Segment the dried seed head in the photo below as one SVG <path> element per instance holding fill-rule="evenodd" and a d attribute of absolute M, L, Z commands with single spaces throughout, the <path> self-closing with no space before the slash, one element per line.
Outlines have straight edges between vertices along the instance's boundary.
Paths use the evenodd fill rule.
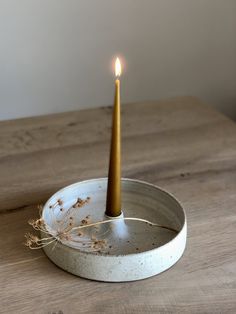
<path fill-rule="evenodd" d="M 29 247 L 30 247 L 34 244 L 38 245 L 37 244 L 41 241 L 40 240 L 37 236 L 30 233 L 26 233 L 25 236 L 26 240 L 25 245 Z"/>
<path fill-rule="evenodd" d="M 44 220 L 41 218 L 39 219 L 35 222 L 39 225 L 43 225 L 44 224 Z"/>
<path fill-rule="evenodd" d="M 83 200 L 84 199 L 78 198 L 77 199 L 76 203 L 71 207 L 75 208 L 79 208 L 83 206 L 87 203 L 88 203 L 89 200 L 88 197 L 87 198 Z"/>
<path fill-rule="evenodd" d="M 94 241 L 92 248 L 93 246 L 93 249 L 98 250 L 100 250 L 106 247 L 106 241 L 104 239 L 100 240 Z"/>

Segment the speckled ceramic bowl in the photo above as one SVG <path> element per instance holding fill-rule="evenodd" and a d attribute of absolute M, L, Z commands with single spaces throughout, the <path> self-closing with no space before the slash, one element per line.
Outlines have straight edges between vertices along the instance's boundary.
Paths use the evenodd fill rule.
<path fill-rule="evenodd" d="M 98 236 L 106 234 L 107 246 L 99 251 L 94 252 L 76 248 L 69 241 L 59 242 L 55 247 L 54 243 L 44 247 L 45 253 L 56 265 L 69 272 L 82 277 L 100 281 L 119 282 L 143 279 L 160 273 L 168 269 L 179 260 L 183 253 L 186 245 L 186 239 L 187 229 L 185 212 L 180 204 L 173 196 L 154 185 L 136 180 L 126 179 L 122 179 L 122 208 L 124 217 L 138 217 L 177 230 L 177 233 L 168 229 L 156 227 L 142 222 L 125 220 L 113 220 L 115 221 L 101 226 Z M 42 216 L 46 223 L 53 229 L 54 225 L 51 213 L 52 207 L 60 198 L 63 207 L 63 211 L 67 211 L 78 198 L 85 199 L 89 198 L 91 200 L 78 211 L 77 224 L 88 214 L 92 222 L 104 220 L 105 205 L 106 201 L 107 178 L 100 178 L 80 182 L 73 184 L 62 189 L 52 196 L 44 206 Z M 59 220 L 62 210 L 60 204 L 54 210 Z"/>

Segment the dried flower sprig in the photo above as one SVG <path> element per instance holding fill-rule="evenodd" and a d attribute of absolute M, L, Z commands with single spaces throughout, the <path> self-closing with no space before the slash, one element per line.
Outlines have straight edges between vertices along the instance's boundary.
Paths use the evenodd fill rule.
<path fill-rule="evenodd" d="M 31 249 L 40 249 L 47 245 L 48 245 L 56 241 L 57 240 L 56 238 L 52 236 L 45 238 L 40 239 L 39 237 L 30 233 L 26 233 L 25 236 L 26 240 L 25 245 Z"/>
<path fill-rule="evenodd" d="M 25 245 L 31 249 L 40 249 L 55 242 L 53 249 L 58 242 L 69 244 L 78 249 L 89 252 L 99 252 L 107 247 L 107 241 L 105 238 L 106 233 L 109 232 L 109 229 L 99 235 L 100 239 L 98 239 L 96 235 L 91 232 L 91 230 L 97 232 L 97 228 L 102 225 L 112 223 L 119 221 L 133 221 L 145 223 L 151 226 L 166 229 L 177 234 L 179 231 L 173 228 L 155 223 L 148 220 L 136 217 L 124 217 L 113 219 L 108 219 L 96 222 L 92 222 L 89 215 L 88 215 L 80 221 L 80 224 L 76 226 L 74 223 L 74 218 L 77 210 L 89 202 L 90 198 L 88 197 L 84 200 L 78 198 L 73 206 L 69 208 L 60 220 L 57 220 L 54 210 L 58 205 L 62 207 L 63 201 L 59 200 L 49 207 L 52 211 L 53 224 L 56 228 L 53 228 L 46 224 L 42 217 L 42 206 L 39 207 L 40 213 L 40 218 L 35 220 L 30 219 L 28 223 L 37 231 L 44 233 L 46 237 L 39 238 L 38 236 L 28 233 L 25 235 L 26 239 Z M 83 230 L 89 229 L 89 232 L 83 232 Z"/>

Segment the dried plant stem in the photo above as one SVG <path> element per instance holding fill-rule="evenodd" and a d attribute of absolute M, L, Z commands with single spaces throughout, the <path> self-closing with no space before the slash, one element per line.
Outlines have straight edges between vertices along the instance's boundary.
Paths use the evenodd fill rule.
<path fill-rule="evenodd" d="M 75 227 L 71 228 L 70 231 L 70 232 L 72 231 L 81 229 L 86 228 L 103 224 L 119 221 L 123 221 L 126 220 L 143 222 L 149 224 L 149 225 L 165 229 L 169 230 L 173 232 L 178 233 L 179 231 L 173 228 L 155 223 L 152 222 L 145 219 L 133 217 L 123 217 L 121 218 L 109 219 L 92 223 L 86 225 L 82 225 Z"/>

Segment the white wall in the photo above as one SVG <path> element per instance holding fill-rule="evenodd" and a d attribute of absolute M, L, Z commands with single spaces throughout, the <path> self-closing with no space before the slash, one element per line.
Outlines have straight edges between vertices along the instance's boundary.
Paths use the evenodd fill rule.
<path fill-rule="evenodd" d="M 112 57 L 118 53 L 126 57 L 126 70 L 122 82 L 122 102 L 129 102 L 158 99 L 178 95 L 195 95 L 211 103 L 236 118 L 236 0 L 0 0 L 0 119 L 5 119 L 71 110 L 87 107 L 112 104 L 113 98 L 113 76 L 110 65 Z"/>

